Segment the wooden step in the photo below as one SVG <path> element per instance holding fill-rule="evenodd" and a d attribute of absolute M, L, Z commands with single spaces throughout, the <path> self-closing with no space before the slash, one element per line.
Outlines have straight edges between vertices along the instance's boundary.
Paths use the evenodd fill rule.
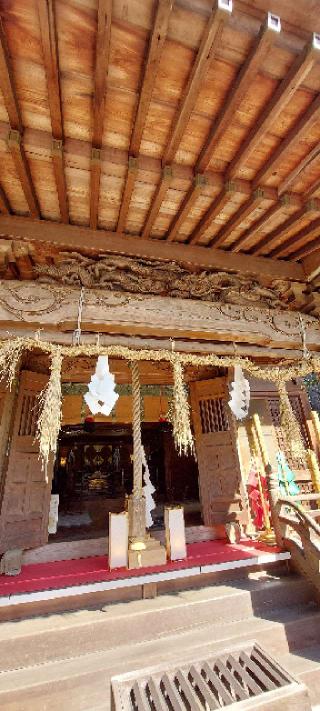
<path fill-rule="evenodd" d="M 314 648 L 319 637 L 320 627 L 320 613 L 304 612 L 300 606 L 287 609 L 273 610 L 268 619 L 260 616 L 228 623 L 222 622 L 209 625 L 191 627 L 160 635 L 144 642 L 111 647 L 107 650 L 98 650 L 89 654 L 78 651 L 78 656 L 69 656 L 69 650 L 65 658 L 7 672 L 0 674 L 0 707 L 9 710 L 36 711 L 47 708 L 51 711 L 61 711 L 66 698 L 70 699 L 70 710 L 87 711 L 100 708 L 109 709 L 110 679 L 114 675 L 164 661 L 189 659 L 191 653 L 208 656 L 223 648 L 254 639 L 285 666 L 284 660 L 291 658 L 288 651 L 303 647 Z"/>
<path fill-rule="evenodd" d="M 278 580 L 267 576 L 257 575 L 251 578 L 220 586 L 213 586 L 198 590 L 181 591 L 179 595 L 164 595 L 152 600 L 136 601 L 114 605 L 109 605 L 97 610 L 85 610 L 40 618 L 3 623 L 0 627 L 0 667 L 5 670 L 42 663 L 73 655 L 89 653 L 99 650 L 105 650 L 127 644 L 129 633 L 132 645 L 190 628 L 245 619 L 250 620 L 256 614 L 261 616 L 272 613 L 273 608 L 300 604 L 307 605 L 312 599 L 312 590 L 303 579 L 293 576 Z"/>

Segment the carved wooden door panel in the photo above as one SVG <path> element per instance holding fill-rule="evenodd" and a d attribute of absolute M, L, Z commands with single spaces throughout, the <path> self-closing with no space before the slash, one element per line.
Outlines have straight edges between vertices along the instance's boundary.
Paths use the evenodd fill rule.
<path fill-rule="evenodd" d="M 39 449 L 35 438 L 39 407 L 39 394 L 47 383 L 48 379 L 46 375 L 31 372 L 23 371 L 20 376 L 19 390 L 7 468 L 4 485 L 0 521 L 0 553 L 12 548 L 29 548 L 41 545 L 47 541 L 48 535 L 47 527 L 51 488 L 52 466 L 48 467 L 49 484 L 45 480 L 45 475 L 39 456 Z"/>
<path fill-rule="evenodd" d="M 199 484 L 203 515 L 205 525 L 212 526 L 223 524 L 238 518 L 239 514 L 243 507 L 241 475 L 236 443 L 236 433 L 232 418 L 227 403 L 229 397 L 227 379 L 223 377 L 210 380 L 190 383 L 192 412 L 199 472 Z"/>

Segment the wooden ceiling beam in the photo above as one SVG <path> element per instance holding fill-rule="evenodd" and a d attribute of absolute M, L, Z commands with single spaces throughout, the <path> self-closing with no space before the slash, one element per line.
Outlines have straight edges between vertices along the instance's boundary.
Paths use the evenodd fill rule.
<path fill-rule="evenodd" d="M 105 108 L 105 103 L 110 46 L 112 7 L 112 0 L 99 0 L 97 14 L 97 30 L 95 48 L 94 92 L 93 95 L 92 143 L 93 147 L 100 149 L 102 142 Z"/>
<path fill-rule="evenodd" d="M 10 214 L 11 211 L 9 203 L 5 193 L 1 186 L 0 187 L 0 212 L 4 213 L 5 214 Z"/>
<path fill-rule="evenodd" d="M 219 7 L 218 0 L 215 0 L 215 4 L 209 19 L 205 27 L 196 59 L 194 63 L 185 89 L 176 114 L 174 118 L 168 141 L 163 156 L 163 160 L 164 164 L 171 163 L 176 153 L 198 97 L 200 87 L 204 80 L 212 61 L 215 43 L 219 41 L 223 26 L 230 12 L 226 7 Z"/>
<path fill-rule="evenodd" d="M 167 236 L 167 241 L 170 242 L 175 240 L 175 238 L 179 231 L 181 226 L 188 216 L 188 215 L 198 198 L 204 185 L 206 185 L 206 181 L 204 176 L 201 173 L 195 176 L 193 185 L 190 188 L 182 202 L 180 207 L 170 226 Z"/>
<path fill-rule="evenodd" d="M 124 232 L 126 224 L 131 198 L 133 191 L 135 182 L 138 172 L 138 161 L 136 158 L 129 156 L 127 176 L 126 177 L 124 190 L 122 196 L 121 204 L 119 214 L 117 228 L 117 232 L 120 233 Z"/>
<path fill-rule="evenodd" d="M 267 246 L 271 252 L 271 248 L 279 239 L 284 238 L 288 231 L 290 231 L 293 227 L 299 223 L 300 219 L 305 217 L 305 215 L 311 212 L 319 212 L 319 207 L 315 201 L 310 201 L 303 205 L 300 209 L 295 212 L 270 233 L 264 236 L 251 250 L 251 254 L 260 255 Z M 275 248 L 275 253 L 278 248 Z"/>
<path fill-rule="evenodd" d="M 301 207 L 271 232 L 263 237 L 259 242 L 253 246 L 249 254 L 261 254 L 265 247 L 270 247 L 280 238 L 285 236 L 290 229 L 304 217 L 312 205 L 306 204 Z"/>
<path fill-rule="evenodd" d="M 20 132 L 16 130 L 11 130 L 9 134 L 8 144 L 13 160 L 21 185 L 29 210 L 31 217 L 40 218 L 40 210 L 28 162 L 25 153 Z"/>
<path fill-rule="evenodd" d="M 11 128 L 21 132 L 23 129 L 22 119 L 14 80 L 13 73 L 3 25 L 1 18 L 0 19 L 0 87 L 3 94 L 5 104 Z"/>
<path fill-rule="evenodd" d="M 305 277 L 308 282 L 311 282 L 319 277 L 320 273 L 320 249 L 316 249 L 312 254 L 307 256 L 302 259 L 302 265 L 305 273 Z"/>
<path fill-rule="evenodd" d="M 268 197 L 262 189 L 257 189 L 251 196 L 239 209 L 235 214 L 210 242 L 212 247 L 220 247 L 221 245 L 236 228 L 260 205 L 262 201 L 268 199 Z"/>
<path fill-rule="evenodd" d="M 143 76 L 132 133 L 130 144 L 128 169 L 122 196 L 117 228 L 117 232 L 122 232 L 125 228 L 132 194 L 137 173 L 137 157 L 139 152 L 144 128 L 163 49 L 167 34 L 170 15 L 172 7 L 172 0 L 158 0 L 156 13 L 149 41 L 148 53 L 144 67 Z"/>
<path fill-rule="evenodd" d="M 90 176 L 90 229 L 97 229 L 98 223 L 98 212 L 100 189 L 101 167 L 101 150 L 93 147 L 92 149 L 90 165 L 91 165 Z"/>
<path fill-rule="evenodd" d="M 158 0 L 157 9 L 149 43 L 148 54 L 145 65 L 143 77 L 130 144 L 130 154 L 136 157 L 138 156 L 140 149 L 142 137 L 149 108 L 153 90 L 167 34 L 170 16 L 172 8 L 173 0 Z"/>
<path fill-rule="evenodd" d="M 278 189 L 279 195 L 283 194 L 285 192 L 294 185 L 294 183 L 301 178 L 301 174 L 312 165 L 312 164 L 320 159 L 320 147 L 318 143 L 299 163 L 289 174 L 281 184 Z M 313 197 L 310 194 L 309 197 Z"/>
<path fill-rule="evenodd" d="M 241 235 L 240 235 L 236 241 L 232 243 L 230 249 L 235 252 L 241 251 L 246 247 L 247 242 L 259 234 L 261 230 L 266 228 L 270 221 L 271 221 L 280 213 L 293 204 L 297 204 L 297 198 L 293 202 L 290 195 L 286 194 L 276 203 L 270 206 L 266 212 L 256 221 Z M 298 207 L 301 207 L 300 201 L 298 201 Z"/>
<path fill-rule="evenodd" d="M 316 194 L 320 189 L 320 179 L 317 179 L 311 186 L 305 195 L 305 199 L 308 200 L 314 197 Z"/>
<path fill-rule="evenodd" d="M 312 39 L 296 59 L 293 63 L 289 71 L 284 78 L 279 84 L 274 94 L 254 124 L 247 137 L 242 144 L 240 149 L 229 166 L 227 173 L 229 178 L 233 178 L 236 174 L 246 162 L 272 124 L 274 124 L 280 114 L 285 108 L 316 62 L 319 58 L 319 51 L 315 45 L 314 39 Z M 288 188 L 288 185 L 282 188 L 284 193 Z"/>
<path fill-rule="evenodd" d="M 7 141 L 20 182 L 32 217 L 40 217 L 40 211 L 28 163 L 22 143 L 23 124 L 18 100 L 13 73 L 3 26 L 2 22 L 0 17 L 0 87 L 4 97 L 5 105 L 8 114 L 10 125 Z M 4 195 L 3 206 L 9 208 L 8 203 Z"/>
<path fill-rule="evenodd" d="M 52 160 L 59 205 L 61 219 L 66 225 L 69 221 L 69 211 L 66 180 L 65 177 L 64 154 L 62 140 L 52 138 Z"/>
<path fill-rule="evenodd" d="M 97 230 L 43 220 L 39 221 L 28 218 L 14 216 L 0 215 L 0 230 L 2 235 L 9 234 L 11 239 L 15 239 L 48 243 L 59 247 L 63 245 L 67 250 L 78 250 L 84 249 L 97 253 L 121 254 L 128 256 L 167 261 L 174 261 L 207 269 L 216 269 L 230 272 L 234 271 L 249 274 L 269 277 L 273 279 L 291 279 L 297 281 L 304 281 L 304 272 L 301 265 L 294 263 L 247 255 L 228 253 L 222 250 L 175 243 L 168 243 L 161 240 L 148 240 L 119 234 L 101 229 Z"/>
<path fill-rule="evenodd" d="M 258 36 L 246 60 L 240 70 L 233 85 L 231 86 L 227 97 L 224 103 L 221 111 L 214 122 L 209 134 L 208 138 L 201 152 L 196 165 L 196 172 L 204 172 L 209 166 L 213 153 L 214 149 L 221 138 L 224 132 L 229 126 L 233 118 L 235 113 L 248 90 L 249 86 L 258 72 L 265 57 L 273 41 L 275 34 L 266 21 L 262 26 Z"/>
<path fill-rule="evenodd" d="M 38 9 L 44 62 L 47 82 L 48 100 L 51 120 L 52 134 L 53 139 L 52 144 L 52 160 L 58 198 L 61 220 L 67 224 L 69 221 L 69 214 L 67 189 L 65 177 L 63 143 L 63 126 L 59 68 L 58 47 L 55 14 L 53 0 L 38 0 Z"/>
<path fill-rule="evenodd" d="M 90 184 L 90 227 L 94 229 L 98 226 L 98 216 L 100 189 L 101 165 L 101 151 L 105 112 L 105 105 L 110 48 L 112 9 L 112 0 L 98 0 L 97 19 L 97 27 L 95 53 L 94 88 L 92 108 L 92 132 Z"/>
<path fill-rule="evenodd" d="M 253 182 L 253 186 L 257 186 L 266 181 L 271 175 L 275 173 L 277 168 L 283 159 L 285 154 L 301 141 L 302 138 L 306 135 L 313 125 L 320 117 L 320 93 L 312 102 L 302 116 L 291 129 L 286 136 L 280 143 L 277 149 L 274 151 L 269 159 L 258 172 Z"/>
<path fill-rule="evenodd" d="M 222 190 L 215 199 L 209 208 L 199 222 L 193 232 L 189 241 L 189 244 L 194 245 L 198 243 L 201 237 L 210 227 L 215 218 L 220 214 L 224 207 L 229 201 L 231 196 L 235 193 L 236 186 L 233 183 L 227 182 Z"/>
<path fill-rule="evenodd" d="M 48 98 L 51 120 L 52 134 L 55 139 L 62 140 L 63 136 L 63 130 L 61 100 L 59 73 L 59 68 L 56 26 L 54 8 L 52 0 L 38 0 L 38 8 L 43 54 L 47 83 Z"/>
<path fill-rule="evenodd" d="M 142 239 L 148 239 L 151 235 L 152 228 L 157 218 L 161 208 L 162 203 L 166 195 L 171 183 L 173 175 L 172 168 L 166 165 L 162 172 L 161 178 L 159 182 L 154 195 L 152 199 L 150 208 L 143 228 L 142 235 Z"/>
<path fill-rule="evenodd" d="M 310 254 L 320 246 L 320 237 L 318 237 L 320 230 L 320 218 L 317 218 L 306 227 L 291 237 L 284 243 L 275 250 L 273 250 L 277 258 L 286 257 L 290 252 L 290 258 L 299 260 Z M 309 241 L 294 252 L 294 248 L 298 243 L 306 239 Z M 316 240 L 312 240 L 313 236 L 317 238 Z"/>

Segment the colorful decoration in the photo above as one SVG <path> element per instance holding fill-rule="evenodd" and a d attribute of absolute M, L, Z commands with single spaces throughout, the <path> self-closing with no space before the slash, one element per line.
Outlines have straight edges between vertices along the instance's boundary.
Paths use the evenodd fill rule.
<path fill-rule="evenodd" d="M 88 388 L 88 392 L 84 395 L 84 399 L 90 411 L 94 415 L 100 413 L 108 417 L 119 397 L 119 394 L 115 392 L 115 379 L 114 375 L 110 373 L 109 369 L 108 356 L 99 356 L 97 360 L 96 369 L 94 374 L 91 378 Z"/>
<path fill-rule="evenodd" d="M 242 369 L 240 365 L 235 365 L 234 370 L 234 380 L 231 385 L 230 392 L 231 399 L 228 403 L 230 408 L 237 420 L 241 420 L 248 415 L 250 400 L 250 388 L 249 381 L 244 377 Z"/>
<path fill-rule="evenodd" d="M 278 470 L 278 479 L 279 483 L 280 495 L 284 497 L 294 496 L 300 493 L 300 490 L 298 486 L 295 481 L 295 476 L 289 466 L 283 453 L 280 450 L 277 454 Z"/>
<path fill-rule="evenodd" d="M 266 477 L 261 472 L 255 457 L 252 462 L 247 482 L 248 496 L 250 502 L 253 519 L 253 523 L 257 530 L 261 530 L 265 528 L 265 524 L 266 512 L 269 517 L 270 510 L 268 496 L 268 491 Z"/>

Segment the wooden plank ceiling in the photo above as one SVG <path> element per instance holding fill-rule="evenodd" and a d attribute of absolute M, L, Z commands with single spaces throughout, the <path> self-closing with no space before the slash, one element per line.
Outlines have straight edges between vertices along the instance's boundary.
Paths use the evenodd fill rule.
<path fill-rule="evenodd" d="M 192 257 L 195 244 L 214 257 L 219 249 L 234 262 L 235 253 L 244 252 L 248 260 L 261 256 L 275 260 L 302 261 L 320 247 L 320 33 L 320 15 L 313 0 L 282 0 L 277 3 L 254 0 L 211 0 L 0 0 L 0 237 L 24 238 L 23 226 L 17 236 L 17 216 L 39 221 L 43 235 L 54 222 L 66 223 L 62 242 L 67 245 L 69 225 L 82 226 L 79 248 L 91 248 L 90 235 L 105 231 L 105 250 L 113 236 L 126 235 L 143 241 L 184 243 L 183 258 Z M 30 279 L 32 260 L 41 262 L 41 248 L 27 252 L 27 265 L 21 277 Z M 280 14 L 268 17 L 269 4 Z"/>

